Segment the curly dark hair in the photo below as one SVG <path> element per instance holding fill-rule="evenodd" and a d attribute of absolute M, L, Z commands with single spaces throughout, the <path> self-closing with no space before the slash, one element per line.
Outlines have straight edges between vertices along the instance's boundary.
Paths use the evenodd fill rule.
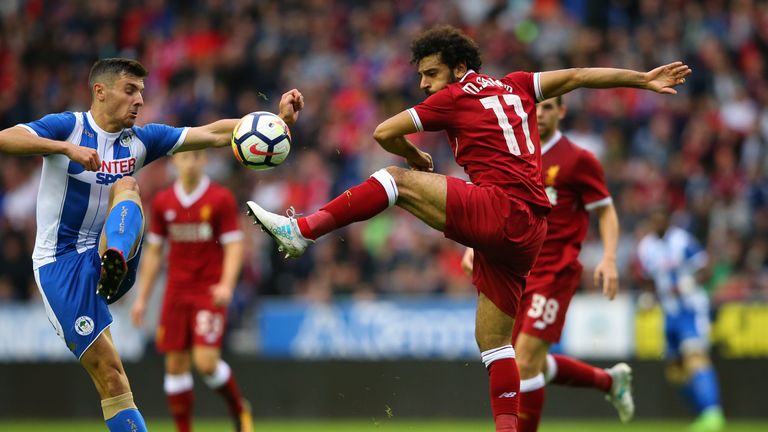
<path fill-rule="evenodd" d="M 467 68 L 479 72 L 482 63 L 478 45 L 468 36 L 460 30 L 450 25 L 439 25 L 426 30 L 413 40 L 411 47 L 412 56 L 411 62 L 416 65 L 424 58 L 438 53 L 442 62 L 452 69 L 462 63 L 466 64 Z"/>

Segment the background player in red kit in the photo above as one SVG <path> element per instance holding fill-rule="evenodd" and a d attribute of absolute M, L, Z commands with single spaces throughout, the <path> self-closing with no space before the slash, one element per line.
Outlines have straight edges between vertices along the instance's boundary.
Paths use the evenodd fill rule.
<path fill-rule="evenodd" d="M 178 181 L 170 188 L 158 193 L 153 200 L 149 235 L 139 273 L 139 295 L 132 309 L 132 319 L 136 325 L 142 325 L 146 306 L 160 269 L 163 244 L 167 241 L 170 245 L 168 260 L 168 277 L 160 321 L 156 336 L 157 349 L 166 354 L 164 387 L 177 430 L 181 432 L 189 431 L 191 427 L 193 400 L 192 363 L 209 387 L 217 391 L 224 398 L 235 421 L 237 432 L 252 431 L 250 409 L 242 398 L 238 386 L 228 365 L 220 357 L 220 348 L 226 323 L 227 311 L 242 264 L 243 248 L 235 199 L 228 190 L 212 182 L 204 173 L 206 158 L 204 151 L 175 154 L 173 161 L 179 173 Z"/>
<path fill-rule="evenodd" d="M 664 93 L 676 93 L 672 87 L 681 84 L 691 70 L 681 63 L 672 63 L 647 72 L 602 68 L 574 69 L 537 73 L 515 72 L 498 79 L 478 73 L 481 63 L 479 50 L 474 41 L 452 26 L 437 26 L 418 36 L 412 44 L 412 61 L 417 65 L 422 88 L 428 96 L 425 101 L 384 121 L 375 130 L 374 137 L 385 150 L 404 157 L 411 170 L 393 166 L 377 171 L 366 181 L 349 189 L 315 213 L 296 219 L 290 211 L 288 217 L 268 212 L 253 202 L 248 202 L 249 211 L 289 257 L 300 256 L 312 241 L 333 230 L 356 221 L 366 220 L 396 204 L 455 241 L 475 249 L 473 280 L 479 294 L 476 319 L 476 339 L 489 374 L 491 404 L 497 431 L 517 431 L 518 398 L 520 379 L 511 340 L 514 320 L 527 275 L 534 264 L 546 232 L 545 216 L 551 208 L 541 179 L 541 157 L 535 114 L 535 102 L 561 95 L 579 87 L 636 87 Z M 457 163 L 463 167 L 473 183 L 433 173 L 432 157 L 415 147 L 404 135 L 424 131 L 445 130 Z"/>
<path fill-rule="evenodd" d="M 618 411 L 622 421 L 629 421 L 635 412 L 631 391 L 631 369 L 623 362 L 606 371 L 566 356 L 548 354 L 550 344 L 559 342 L 570 301 L 580 284 L 582 268 L 578 258 L 588 227 L 588 212 L 593 210 L 597 214 L 604 251 L 603 258 L 594 271 L 595 285 L 602 283 L 603 294 L 610 299 L 614 298 L 618 289 L 618 276 L 615 259 L 619 233 L 618 218 L 604 179 L 603 169 L 593 154 L 577 146 L 560 132 L 559 123 L 567 112 L 560 97 L 545 100 L 537 104 L 537 119 L 542 157 L 543 180 L 552 209 L 547 218 L 547 236 L 530 275 L 518 309 L 513 334 L 513 338 L 521 380 L 519 430 L 525 432 L 537 431 L 544 402 L 544 385 L 550 380 L 558 384 L 596 388 L 605 392 Z M 462 261 L 463 268 L 471 275 L 474 250 L 468 248 Z"/>

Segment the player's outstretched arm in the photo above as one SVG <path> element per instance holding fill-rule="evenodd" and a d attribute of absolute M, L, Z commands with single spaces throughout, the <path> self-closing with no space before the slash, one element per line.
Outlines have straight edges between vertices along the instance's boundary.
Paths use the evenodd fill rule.
<path fill-rule="evenodd" d="M 625 69 L 605 68 L 579 68 L 542 72 L 540 76 L 540 87 L 544 99 L 560 96 L 577 88 L 603 88 L 626 87 L 650 90 L 663 94 L 677 94 L 675 87 L 684 83 L 686 77 L 692 73 L 691 68 L 679 61 L 660 66 L 648 72 L 643 72 Z"/>
<path fill-rule="evenodd" d="M 599 230 L 604 250 L 602 259 L 595 269 L 594 274 L 594 278 L 595 286 L 602 289 L 602 294 L 612 300 L 614 299 L 619 289 L 619 281 L 616 263 L 616 257 L 619 235 L 619 224 L 617 214 L 613 204 L 609 204 L 605 206 L 599 207 L 594 210 L 597 214 L 599 223 Z M 602 287 L 599 286 L 602 281 Z"/>
<path fill-rule="evenodd" d="M 224 119 L 202 126 L 194 127 L 190 128 L 183 142 L 175 152 L 180 152 L 198 150 L 214 147 L 223 147 L 229 145 L 231 140 L 233 131 L 240 119 Z"/>
<path fill-rule="evenodd" d="M 37 155 L 62 154 L 84 166 L 86 170 L 95 171 L 99 169 L 100 165 L 100 160 L 97 152 L 95 149 L 73 145 L 69 143 L 40 137 L 19 126 L 16 126 L 0 131 L 0 153 L 16 155 Z"/>
<path fill-rule="evenodd" d="M 203 126 L 195 127 L 190 128 L 184 141 L 175 152 L 198 150 L 213 147 L 223 147 L 229 145 L 231 140 L 233 130 L 237 125 L 240 119 L 222 119 Z M 304 100 L 302 95 L 297 89 L 292 89 L 282 95 L 279 106 L 279 115 L 284 122 L 289 126 L 293 126 L 298 118 L 299 112 L 304 107 Z"/>
<path fill-rule="evenodd" d="M 131 309 L 131 317 L 132 321 L 136 327 L 140 327 L 144 325 L 144 319 L 147 303 L 150 297 L 159 273 L 162 261 L 162 252 L 163 242 L 158 242 L 148 241 L 144 246 L 143 256 L 140 262 L 140 268 L 138 272 L 138 279 L 137 284 L 139 292 L 135 301 Z"/>
<path fill-rule="evenodd" d="M 380 123 L 374 131 L 374 139 L 387 151 L 405 158 L 411 168 L 421 171 L 433 171 L 433 162 L 431 156 L 427 153 L 420 150 L 404 137 L 405 135 L 417 132 L 417 129 L 410 114 L 406 110 Z"/>

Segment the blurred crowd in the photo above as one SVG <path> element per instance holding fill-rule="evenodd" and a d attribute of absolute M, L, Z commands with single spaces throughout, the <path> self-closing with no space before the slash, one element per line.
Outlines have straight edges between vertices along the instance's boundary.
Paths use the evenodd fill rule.
<path fill-rule="evenodd" d="M 755 0 L 507 0 L 406 0 L 384 1 L 320 0 L 90 0 L 7 0 L 0 3 L 0 129 L 36 119 L 50 112 L 87 110 L 90 102 L 87 73 L 96 58 L 119 56 L 137 58 L 150 69 L 140 123 L 160 122 L 178 126 L 198 125 L 259 110 L 276 110 L 281 92 L 296 87 L 304 93 L 307 105 L 293 131 L 294 147 L 284 166 L 261 173 L 239 167 L 228 149 L 209 151 L 209 175 L 234 191 L 240 203 L 250 198 L 280 212 L 290 206 L 307 214 L 379 168 L 402 162 L 378 148 L 371 135 L 380 120 L 423 100 L 408 48 L 412 37 L 430 25 L 450 22 L 473 35 L 483 51 L 483 71 L 496 77 L 515 70 L 548 70 L 571 67 L 607 66 L 646 70 L 677 59 L 687 62 L 695 72 L 674 98 L 633 90 L 580 90 L 565 97 L 568 113 L 562 129 L 574 141 L 594 152 L 602 160 L 623 228 L 618 265 L 626 288 L 634 286 L 633 250 L 652 202 L 670 202 L 676 223 L 691 230 L 709 249 L 713 270 L 709 288 L 715 301 L 768 297 L 768 4 Z M 371 297 L 389 293 L 471 295 L 474 291 L 459 265 L 462 249 L 397 208 L 374 219 L 326 236 L 298 261 L 282 261 L 268 238 L 242 219 L 247 238 L 247 259 L 236 301 L 246 307 L 266 294 L 322 299 L 335 295 Z M 35 230 L 35 202 L 42 159 L 0 156 L 0 301 L 37 299 L 30 258 Z M 433 155 L 438 172 L 462 176 L 442 133 L 416 136 L 417 143 Z M 144 169 L 138 177 L 145 202 L 175 179 L 172 166 L 163 159 Z M 585 290 L 593 290 L 590 271 L 601 257 L 601 244 L 593 228 L 584 248 Z"/>

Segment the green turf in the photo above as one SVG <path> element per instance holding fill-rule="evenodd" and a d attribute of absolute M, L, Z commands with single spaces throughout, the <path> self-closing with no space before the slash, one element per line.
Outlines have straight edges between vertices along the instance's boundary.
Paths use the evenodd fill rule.
<path fill-rule="evenodd" d="M 256 421 L 256 432 L 310 432 L 314 431 L 323 432 L 381 431 L 392 432 L 459 432 L 492 431 L 492 426 L 489 422 L 460 420 L 413 420 L 372 419 L 368 420 L 333 421 L 321 420 L 288 421 L 282 420 Z M 539 432 L 668 432 L 684 432 L 688 423 L 684 421 L 636 421 L 626 425 L 613 421 L 557 420 L 559 421 L 543 421 Z M 73 421 L 67 420 L 43 422 L 35 421 L 11 421 L 1 420 L 0 431 L 7 432 L 103 432 L 107 429 L 101 421 Z M 727 432 L 755 432 L 768 430 L 768 421 L 732 421 L 727 424 Z M 231 430 L 231 425 L 224 421 L 199 420 L 194 425 L 195 432 L 227 432 Z M 175 432 L 170 421 L 150 419 L 149 425 L 152 432 Z"/>

